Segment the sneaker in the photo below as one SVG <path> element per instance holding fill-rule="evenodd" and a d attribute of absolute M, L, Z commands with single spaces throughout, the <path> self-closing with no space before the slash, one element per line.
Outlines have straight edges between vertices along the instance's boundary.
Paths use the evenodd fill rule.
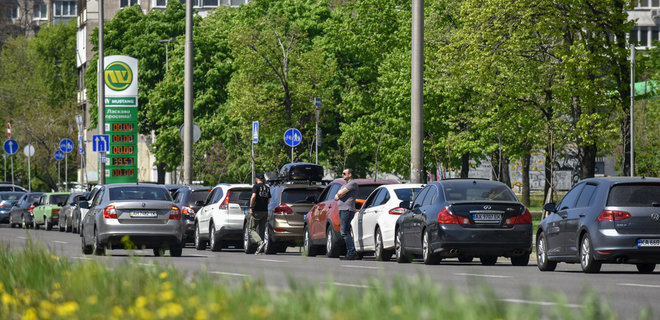
<path fill-rule="evenodd" d="M 262 254 L 265 246 L 265 242 L 263 241 L 261 241 L 255 252 L 255 256 L 256 255 Z"/>
<path fill-rule="evenodd" d="M 356 254 L 354 255 L 349 255 L 341 257 L 340 256 L 340 260 L 360 260 L 361 258 Z"/>

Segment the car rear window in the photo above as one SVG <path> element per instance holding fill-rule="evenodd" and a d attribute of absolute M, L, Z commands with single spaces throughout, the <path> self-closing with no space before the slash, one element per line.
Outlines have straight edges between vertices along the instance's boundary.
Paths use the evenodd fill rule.
<path fill-rule="evenodd" d="M 449 201 L 479 201 L 483 200 L 492 201 L 518 201 L 514 193 L 506 186 L 497 184 L 485 183 L 448 183 L 444 185 L 446 199 Z"/>
<path fill-rule="evenodd" d="M 357 199 L 366 199 L 373 191 L 374 190 L 380 186 L 382 184 L 360 184 L 358 187 L 358 192 Z"/>
<path fill-rule="evenodd" d="M 171 201 L 171 197 L 167 189 L 162 188 L 146 187 L 139 186 L 135 187 L 125 187 L 109 188 L 109 196 L 111 201 L 122 200 L 158 200 Z"/>
<path fill-rule="evenodd" d="M 249 205 L 249 201 L 251 197 L 252 193 L 252 189 L 248 188 L 236 189 L 235 188 L 229 190 L 229 203 L 231 203 L 243 205 Z"/>
<path fill-rule="evenodd" d="M 408 189 L 395 189 L 394 191 L 398 199 L 402 201 L 412 201 L 414 195 L 418 194 L 422 189 L 423 188 L 412 188 Z"/>
<path fill-rule="evenodd" d="M 17 200 L 26 193 L 4 193 L 0 195 L 0 200 Z"/>
<path fill-rule="evenodd" d="M 607 204 L 609 206 L 619 206 L 642 207 L 652 206 L 655 203 L 660 203 L 660 184 L 651 184 L 647 183 L 645 184 L 621 184 L 612 186 L 609 193 Z"/>
<path fill-rule="evenodd" d="M 312 189 L 286 189 L 282 191 L 281 203 L 287 203 L 291 204 L 296 203 L 312 203 L 306 199 L 310 196 L 312 196 L 317 199 L 321 191 L 320 189 L 316 190 Z"/>
<path fill-rule="evenodd" d="M 210 189 L 208 190 L 195 190 L 190 193 L 189 197 L 188 202 L 190 205 L 194 204 L 198 201 L 206 201 L 206 199 L 211 190 Z"/>
<path fill-rule="evenodd" d="M 60 203 L 64 204 L 69 196 L 70 195 L 64 194 L 60 195 L 52 195 L 49 197 L 49 201 L 48 204 L 55 205 L 59 204 Z"/>

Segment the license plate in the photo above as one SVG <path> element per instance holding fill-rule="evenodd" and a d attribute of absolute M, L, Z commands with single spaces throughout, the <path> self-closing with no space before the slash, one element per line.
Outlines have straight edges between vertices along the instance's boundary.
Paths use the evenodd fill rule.
<path fill-rule="evenodd" d="M 502 215 L 500 214 L 488 214 L 483 213 L 479 214 L 473 214 L 473 220 L 477 223 L 500 223 Z"/>
<path fill-rule="evenodd" d="M 637 246 L 640 247 L 660 247 L 660 239 L 638 239 L 638 243 Z"/>
<path fill-rule="evenodd" d="M 134 211 L 130 212 L 130 217 L 135 218 L 154 218 L 158 216 L 157 212 L 153 211 Z"/>

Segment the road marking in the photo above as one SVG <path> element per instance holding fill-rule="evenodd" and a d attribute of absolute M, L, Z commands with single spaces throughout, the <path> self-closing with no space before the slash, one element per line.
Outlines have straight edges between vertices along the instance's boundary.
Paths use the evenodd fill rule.
<path fill-rule="evenodd" d="M 94 259 L 89 257 L 85 257 L 79 256 L 81 257 L 72 257 L 72 259 L 88 260 L 92 260 Z"/>
<path fill-rule="evenodd" d="M 20 239 L 25 240 L 28 238 L 24 237 L 20 236 L 22 237 L 17 237 L 17 239 Z"/>
<path fill-rule="evenodd" d="M 185 256 L 198 257 L 203 257 L 208 258 L 209 256 L 207 255 L 193 254 L 189 254 Z"/>
<path fill-rule="evenodd" d="M 216 271 L 211 271 L 208 273 L 215 274 L 225 275 L 232 276 L 248 277 L 252 277 L 251 276 L 247 274 L 235 273 L 226 272 Z"/>
<path fill-rule="evenodd" d="M 324 284 L 331 284 L 337 286 L 351 287 L 360 288 L 370 288 L 370 287 L 366 285 L 352 284 L 336 282 L 333 282 L 329 283 L 325 282 Z"/>
<path fill-rule="evenodd" d="M 289 261 L 280 260 L 266 259 L 256 259 L 257 261 L 270 262 L 285 263 Z"/>
<path fill-rule="evenodd" d="M 350 268 L 354 268 L 371 269 L 382 269 L 382 267 L 363 266 L 360 265 L 341 265 L 341 267 Z"/>
<path fill-rule="evenodd" d="M 554 302 L 534 301 L 518 299 L 500 299 L 500 301 L 512 303 L 526 304 L 530 304 L 544 306 L 555 306 L 559 304 Z M 582 305 L 574 304 L 562 304 L 562 306 L 573 308 L 580 308 L 584 307 Z"/>
<path fill-rule="evenodd" d="M 471 276 L 476 277 L 493 278 L 512 278 L 511 276 L 493 275 L 476 274 L 462 273 L 456 273 L 453 275 L 462 276 Z"/>
<path fill-rule="evenodd" d="M 647 288 L 660 288 L 660 285 L 652 285 L 644 284 L 626 283 L 617 283 L 617 285 L 622 286 L 642 287 Z"/>
<path fill-rule="evenodd" d="M 59 241 L 52 241 L 53 243 L 66 244 L 69 242 Z"/>

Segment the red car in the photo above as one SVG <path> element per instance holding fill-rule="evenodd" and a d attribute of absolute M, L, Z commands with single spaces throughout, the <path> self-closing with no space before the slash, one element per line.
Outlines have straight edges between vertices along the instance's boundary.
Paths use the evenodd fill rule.
<path fill-rule="evenodd" d="M 345 253 L 346 249 L 344 241 L 340 233 L 340 225 L 339 212 L 337 203 L 334 199 L 335 194 L 341 189 L 345 182 L 342 178 L 333 181 L 325 188 L 317 200 L 313 208 L 306 214 L 303 239 L 304 250 L 308 256 L 314 256 L 325 252 L 328 257 L 337 257 Z M 394 184 L 399 182 L 388 180 L 355 179 L 358 185 L 358 195 L 356 199 L 356 207 L 360 207 L 372 191 L 384 184 Z"/>

